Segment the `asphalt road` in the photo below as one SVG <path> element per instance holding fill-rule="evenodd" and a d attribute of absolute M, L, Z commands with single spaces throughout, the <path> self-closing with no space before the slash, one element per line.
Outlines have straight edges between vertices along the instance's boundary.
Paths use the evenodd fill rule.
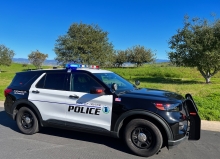
<path fill-rule="evenodd" d="M 28 159 L 48 159 L 52 158 L 61 159 L 69 159 L 67 158 L 76 159 L 129 159 L 144 158 L 130 154 L 129 150 L 125 146 L 121 140 L 108 137 L 84 133 L 64 130 L 59 129 L 47 128 L 42 129 L 41 132 L 33 135 L 25 135 L 20 133 L 17 127 L 16 122 L 10 119 L 2 108 L 0 108 L 0 159 L 17 159 L 15 158 Z M 203 129 L 201 137 L 201 140 L 194 142 L 185 140 L 185 141 L 176 147 L 168 151 L 166 148 L 163 148 L 159 154 L 153 156 L 149 159 L 205 159 L 209 158 L 212 159 L 220 159 L 220 132 L 204 131 Z"/>

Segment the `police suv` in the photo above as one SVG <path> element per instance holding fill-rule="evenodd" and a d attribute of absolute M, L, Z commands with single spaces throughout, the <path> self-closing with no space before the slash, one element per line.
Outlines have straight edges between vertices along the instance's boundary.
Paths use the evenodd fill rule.
<path fill-rule="evenodd" d="M 195 104 L 191 95 L 187 94 L 185 98 L 178 94 L 166 91 L 143 88 L 138 88 L 124 79 L 120 76 L 110 71 L 99 69 L 99 67 L 93 65 L 67 64 L 65 69 L 38 70 L 34 71 L 21 72 L 17 73 L 11 83 L 4 91 L 6 99 L 4 105 L 5 111 L 10 115 L 12 119 L 16 120 L 18 127 L 22 133 L 30 135 L 38 132 L 40 127 L 55 127 L 100 134 L 107 135 L 123 139 L 128 147 L 134 154 L 142 156 L 151 156 L 159 152 L 162 147 L 170 148 L 179 143 L 186 138 L 190 140 L 200 140 L 200 129 L 201 121 Z M 140 84 L 137 80 L 136 85 Z"/>

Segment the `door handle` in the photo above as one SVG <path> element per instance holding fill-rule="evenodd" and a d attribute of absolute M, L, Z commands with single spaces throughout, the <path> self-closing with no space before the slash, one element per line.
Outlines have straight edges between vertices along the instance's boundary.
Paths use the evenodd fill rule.
<path fill-rule="evenodd" d="M 73 98 L 77 98 L 78 100 L 79 96 L 75 95 L 71 95 L 68 97 Z"/>
<path fill-rule="evenodd" d="M 37 90 L 33 90 L 32 93 L 41 93 Z"/>

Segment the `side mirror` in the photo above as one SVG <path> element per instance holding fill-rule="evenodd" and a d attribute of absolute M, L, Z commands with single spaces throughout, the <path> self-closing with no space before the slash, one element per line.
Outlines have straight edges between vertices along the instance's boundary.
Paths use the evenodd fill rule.
<path fill-rule="evenodd" d="M 140 81 L 138 80 L 136 80 L 135 83 L 136 86 L 140 85 Z"/>
<path fill-rule="evenodd" d="M 94 87 L 90 89 L 90 93 L 93 94 L 104 94 L 104 88 L 100 87 Z"/>
<path fill-rule="evenodd" d="M 111 85 L 111 89 L 114 91 L 118 90 L 117 89 L 117 85 L 118 84 L 114 83 Z"/>

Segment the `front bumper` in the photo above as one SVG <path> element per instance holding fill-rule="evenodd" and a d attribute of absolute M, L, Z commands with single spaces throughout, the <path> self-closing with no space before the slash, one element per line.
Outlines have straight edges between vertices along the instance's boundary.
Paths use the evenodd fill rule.
<path fill-rule="evenodd" d="M 168 148 L 171 149 L 176 145 L 180 144 L 181 142 L 187 139 L 188 135 L 184 136 L 183 138 L 173 141 L 175 140 L 168 140 Z"/>

